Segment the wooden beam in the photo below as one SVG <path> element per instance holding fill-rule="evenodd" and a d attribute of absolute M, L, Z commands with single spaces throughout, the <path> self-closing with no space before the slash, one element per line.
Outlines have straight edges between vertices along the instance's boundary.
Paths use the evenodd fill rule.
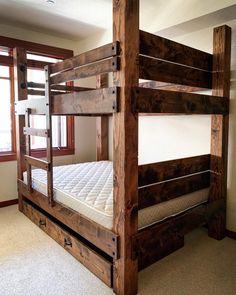
<path fill-rule="evenodd" d="M 142 79 L 159 81 L 190 86 L 211 89 L 212 87 L 212 73 L 205 71 L 180 65 L 144 56 L 140 56 L 139 59 L 140 66 L 139 69 L 139 78 Z"/>
<path fill-rule="evenodd" d="M 76 237 L 63 228 L 44 214 L 40 212 L 31 205 L 23 201 L 23 213 L 33 222 L 38 226 L 47 234 L 52 238 L 68 252 L 72 255 L 81 263 L 86 267 L 98 277 L 107 285 L 111 288 L 112 280 L 112 263 L 107 260 L 103 257 L 97 253 L 87 245 L 81 241 Z"/>
<path fill-rule="evenodd" d="M 50 169 L 50 163 L 41 159 L 36 158 L 28 155 L 25 155 L 24 157 L 27 162 L 28 163 L 32 166 L 37 167 L 37 168 L 42 169 L 46 171 L 49 171 Z"/>
<path fill-rule="evenodd" d="M 210 172 L 204 172 L 179 178 L 150 185 L 139 188 L 139 199 L 138 204 L 139 210 L 155 205 L 162 202 L 168 201 L 177 197 L 194 192 L 195 191 L 203 189 L 209 187 L 210 183 Z"/>
<path fill-rule="evenodd" d="M 140 54 L 149 56 L 168 61 L 200 69 L 208 71 L 212 71 L 212 54 L 207 53 L 173 41 L 144 31 L 140 31 Z"/>
<path fill-rule="evenodd" d="M 107 114 L 111 114 L 118 111 L 118 106 L 119 88 L 115 87 L 105 88 L 82 92 L 76 92 L 64 94 L 57 95 L 53 97 L 52 104 L 52 114 L 59 115 L 59 114 L 74 115 L 92 115 Z"/>
<path fill-rule="evenodd" d="M 20 101 L 16 101 L 15 104 L 15 109 L 16 115 L 20 116 L 25 114 L 26 109 L 30 109 L 31 111 L 31 115 L 45 115 L 46 111 L 46 102 L 45 98 L 36 98 L 31 100 L 25 99 Z M 23 125 L 22 129 L 22 131 L 24 127 Z"/>
<path fill-rule="evenodd" d="M 55 47 L 50 46 L 21 40 L 7 37 L 3 36 L 0 36 L 0 41 L 1 47 L 9 49 L 13 49 L 16 47 L 31 53 L 34 54 L 39 54 L 52 57 L 53 58 L 57 58 L 62 59 L 69 58 L 74 55 L 72 50 L 71 50 Z"/>
<path fill-rule="evenodd" d="M 162 162 L 155 163 L 142 165 L 138 167 L 139 175 L 139 187 L 147 185 L 154 183 L 165 181 L 171 179 L 205 171 L 210 170 L 210 155 L 201 155 L 203 156 L 198 156 L 173 160 Z"/>
<path fill-rule="evenodd" d="M 41 129 L 28 127 L 24 127 L 24 134 L 26 135 L 35 136 L 44 137 L 48 137 L 48 130 L 46 129 Z"/>
<path fill-rule="evenodd" d="M 26 50 L 18 48 L 14 48 L 13 52 L 14 66 L 14 73 L 15 83 L 14 87 L 15 93 L 15 102 L 19 102 L 27 99 L 27 88 L 21 88 L 21 84 L 27 82 L 27 67 Z M 24 159 L 26 143 L 24 134 L 23 133 L 23 129 L 25 126 L 25 114 L 26 108 L 21 116 L 16 116 L 16 131 L 17 153 L 17 171 L 18 179 L 23 179 L 23 173 L 26 169 L 26 164 Z M 19 210 L 22 211 L 22 197 L 21 193 L 18 194 L 19 200 Z"/>
<path fill-rule="evenodd" d="M 108 136 L 109 118 L 106 116 L 103 116 L 96 118 L 96 157 L 97 161 L 108 160 L 109 156 L 108 155 Z M 109 78 L 108 74 L 103 74 L 96 77 L 96 87 L 99 88 L 105 88 L 109 87 Z"/>
<path fill-rule="evenodd" d="M 141 82 L 139 83 L 139 87 L 149 88 L 165 90 L 173 91 L 186 92 L 194 92 L 204 91 L 208 90 L 205 88 L 193 87 L 191 86 L 181 85 L 169 83 L 154 81 L 147 81 L 145 82 Z"/>
<path fill-rule="evenodd" d="M 228 138 L 229 118 L 228 113 L 224 115 L 216 115 L 212 116 L 211 127 L 211 169 L 217 176 L 216 178 L 213 174 L 211 181 L 211 189 L 209 201 L 211 202 L 215 200 L 223 199 L 226 203 L 227 193 L 227 173 L 228 151 Z M 231 27 L 225 26 L 218 27 L 214 29 L 213 44 L 213 95 L 227 98 L 229 101 L 230 81 L 230 72 L 231 50 Z M 226 232 L 226 218 L 225 205 L 221 211 L 209 225 L 209 236 L 219 239 L 225 238 Z"/>
<path fill-rule="evenodd" d="M 111 231 L 107 229 L 83 215 L 71 209 L 66 206 L 54 201 L 54 206 L 50 206 L 48 203 L 47 197 L 39 192 L 33 189 L 32 193 L 28 192 L 26 184 L 20 180 L 18 182 L 20 192 L 28 199 L 36 205 L 74 231 L 92 243 L 97 247 L 115 259 L 119 254 L 117 248 L 118 236 Z"/>
<path fill-rule="evenodd" d="M 50 66 L 50 69 L 52 74 L 63 71 L 68 70 L 70 70 L 87 64 L 96 62 L 119 54 L 119 43 L 116 41 L 114 42 L 100 47 L 81 54 L 79 55 L 66 60 L 55 64 Z"/>
<path fill-rule="evenodd" d="M 152 113 L 185 114 L 228 114 L 229 108 L 229 102 L 227 98 L 223 97 L 213 96 L 200 94 L 188 93 L 146 88 L 138 87 L 134 89 L 133 93 L 134 105 L 134 111 L 140 113 Z"/>
<path fill-rule="evenodd" d="M 119 1 L 113 0 L 113 40 L 120 40 L 121 54 L 121 66 L 120 71 L 114 74 L 114 83 L 120 86 L 120 112 L 113 115 L 113 153 L 114 157 L 113 161 L 114 177 L 113 195 L 114 197 L 114 212 L 113 229 L 120 237 L 119 243 L 120 251 L 120 259 L 114 261 L 114 291 L 120 295 L 133 295 L 137 293 L 138 281 L 138 260 L 132 258 L 132 245 L 131 238 L 138 232 L 138 134 L 138 115 L 132 113 L 131 103 L 132 91 L 132 87 L 138 86 L 138 77 L 139 79 L 138 66 L 139 38 L 139 0 L 121 0 Z"/>
<path fill-rule="evenodd" d="M 82 87 L 67 85 L 54 85 L 50 88 L 53 90 L 66 91 L 68 92 L 73 91 L 81 91 L 92 90 L 92 88 Z M 45 84 L 43 83 L 28 82 L 27 84 L 28 88 L 45 89 Z"/>
<path fill-rule="evenodd" d="M 80 67 L 64 72 L 55 75 L 50 78 L 50 82 L 53 86 L 53 84 L 58 84 L 66 82 L 80 79 L 98 75 L 101 74 L 110 72 L 114 72 L 118 70 L 118 58 L 116 57 L 112 57 L 114 58 L 111 58 L 100 61 Z"/>
<path fill-rule="evenodd" d="M 139 231 L 133 241 L 134 247 L 134 251 L 138 254 L 139 270 L 143 269 L 176 250 L 183 246 L 184 242 L 183 238 L 185 234 L 186 234 L 195 228 L 200 226 L 206 223 L 206 219 L 207 205 L 202 205 L 195 208 L 189 210 L 177 216 L 170 218 L 167 220 Z"/>

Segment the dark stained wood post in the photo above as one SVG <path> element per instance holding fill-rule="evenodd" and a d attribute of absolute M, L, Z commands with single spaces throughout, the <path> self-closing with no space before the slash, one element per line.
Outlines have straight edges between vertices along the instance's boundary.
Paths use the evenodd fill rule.
<path fill-rule="evenodd" d="M 108 116 L 101 116 L 96 118 L 96 157 L 97 161 L 108 160 Z M 108 83 L 108 74 L 102 74 L 95 77 L 97 78 L 96 83 L 96 88 L 104 88 L 109 86 Z"/>
<path fill-rule="evenodd" d="M 120 236 L 119 243 L 120 258 L 114 262 L 114 290 L 117 294 L 128 295 L 132 295 L 137 293 L 138 277 L 138 261 L 136 257 L 132 257 L 132 237 L 138 232 L 138 118 L 137 114 L 132 113 L 131 107 L 132 91 L 132 87 L 138 86 L 139 73 L 138 68 L 139 36 L 139 0 L 113 0 L 113 36 L 114 40 L 120 41 L 121 56 L 120 57 L 120 70 L 114 76 L 114 83 L 121 88 L 120 93 L 119 112 L 113 115 L 113 154 L 114 158 L 113 162 L 114 170 L 114 211 L 113 230 Z"/>
<path fill-rule="evenodd" d="M 213 115 L 211 123 L 211 168 L 212 174 L 211 179 L 210 202 L 218 200 L 223 200 L 226 204 L 227 190 L 227 178 L 228 144 L 228 139 L 229 115 Z M 213 44 L 213 95 L 218 96 L 223 96 L 229 99 L 230 83 L 230 70 L 231 48 L 231 28 L 225 25 L 224 26 L 218 27 L 214 29 Z M 226 205 L 222 209 L 209 224 L 209 236 L 217 239 L 221 239 L 225 237 L 226 225 Z"/>
<path fill-rule="evenodd" d="M 14 66 L 14 81 L 15 97 L 15 101 L 18 101 L 27 99 L 27 62 L 26 53 L 25 49 L 19 48 L 14 48 L 13 52 Z M 26 169 L 26 165 L 25 162 L 24 157 L 26 150 L 26 146 L 25 137 L 23 131 L 24 126 L 25 127 L 25 115 L 16 116 L 16 131 L 17 153 L 17 175 L 18 179 L 23 179 L 23 173 Z M 22 196 L 19 192 L 18 196 L 19 198 L 19 210 L 22 211 Z"/>

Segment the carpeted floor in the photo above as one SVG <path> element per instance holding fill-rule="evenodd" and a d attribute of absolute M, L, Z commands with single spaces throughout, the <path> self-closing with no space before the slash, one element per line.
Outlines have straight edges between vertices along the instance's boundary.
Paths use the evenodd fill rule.
<path fill-rule="evenodd" d="M 96 295 L 103 295 L 113 294 L 112 290 L 105 285 L 50 238 L 18 211 L 16 206 L 0 209 L 0 295 L 7 295 Z M 148 295 L 232 295 L 236 295 L 236 241 L 227 238 L 219 242 L 209 238 L 204 228 L 193 232 L 187 236 L 185 247 L 141 272 L 139 276 L 139 294 Z"/>

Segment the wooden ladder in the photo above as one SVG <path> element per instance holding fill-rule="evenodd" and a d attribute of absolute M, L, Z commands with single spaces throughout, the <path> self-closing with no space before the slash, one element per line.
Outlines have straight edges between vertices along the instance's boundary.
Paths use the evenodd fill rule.
<path fill-rule="evenodd" d="M 51 103 L 50 86 L 49 79 L 50 75 L 48 65 L 45 68 L 45 88 L 46 110 L 45 114 L 46 120 L 46 129 L 40 129 L 32 128 L 30 122 L 31 109 L 27 107 L 25 114 L 25 122 L 24 133 L 26 137 L 26 152 L 25 156 L 27 175 L 27 182 L 28 190 L 32 192 L 32 166 L 45 170 L 47 173 L 47 192 L 48 200 L 49 204 L 53 205 L 53 167 L 52 144 L 52 126 L 51 107 Z M 31 136 L 36 136 L 45 137 L 47 142 L 46 147 L 46 161 L 31 156 Z"/>

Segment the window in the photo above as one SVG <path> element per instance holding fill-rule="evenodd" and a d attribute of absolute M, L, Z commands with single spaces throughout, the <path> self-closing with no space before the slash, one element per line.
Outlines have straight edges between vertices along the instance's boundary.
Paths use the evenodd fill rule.
<path fill-rule="evenodd" d="M 52 47 L 0 36 L 0 98 L 1 102 L 0 109 L 0 161 L 16 160 L 16 141 L 15 126 L 14 103 L 14 80 L 12 51 L 14 47 L 21 47 L 27 49 L 27 59 L 31 61 L 27 73 L 29 82 L 45 83 L 43 66 L 48 63 L 54 63 L 73 56 L 73 51 Z M 53 152 L 54 156 L 66 155 L 74 153 L 74 122 L 73 117 L 63 116 L 52 116 Z M 46 139 L 44 138 L 31 136 L 31 141 L 32 155 L 38 157 L 42 157 L 46 155 Z M 31 126 L 35 128 L 45 128 L 45 116 L 31 116 Z M 29 94 L 28 99 L 33 99 L 37 96 L 30 96 Z"/>

